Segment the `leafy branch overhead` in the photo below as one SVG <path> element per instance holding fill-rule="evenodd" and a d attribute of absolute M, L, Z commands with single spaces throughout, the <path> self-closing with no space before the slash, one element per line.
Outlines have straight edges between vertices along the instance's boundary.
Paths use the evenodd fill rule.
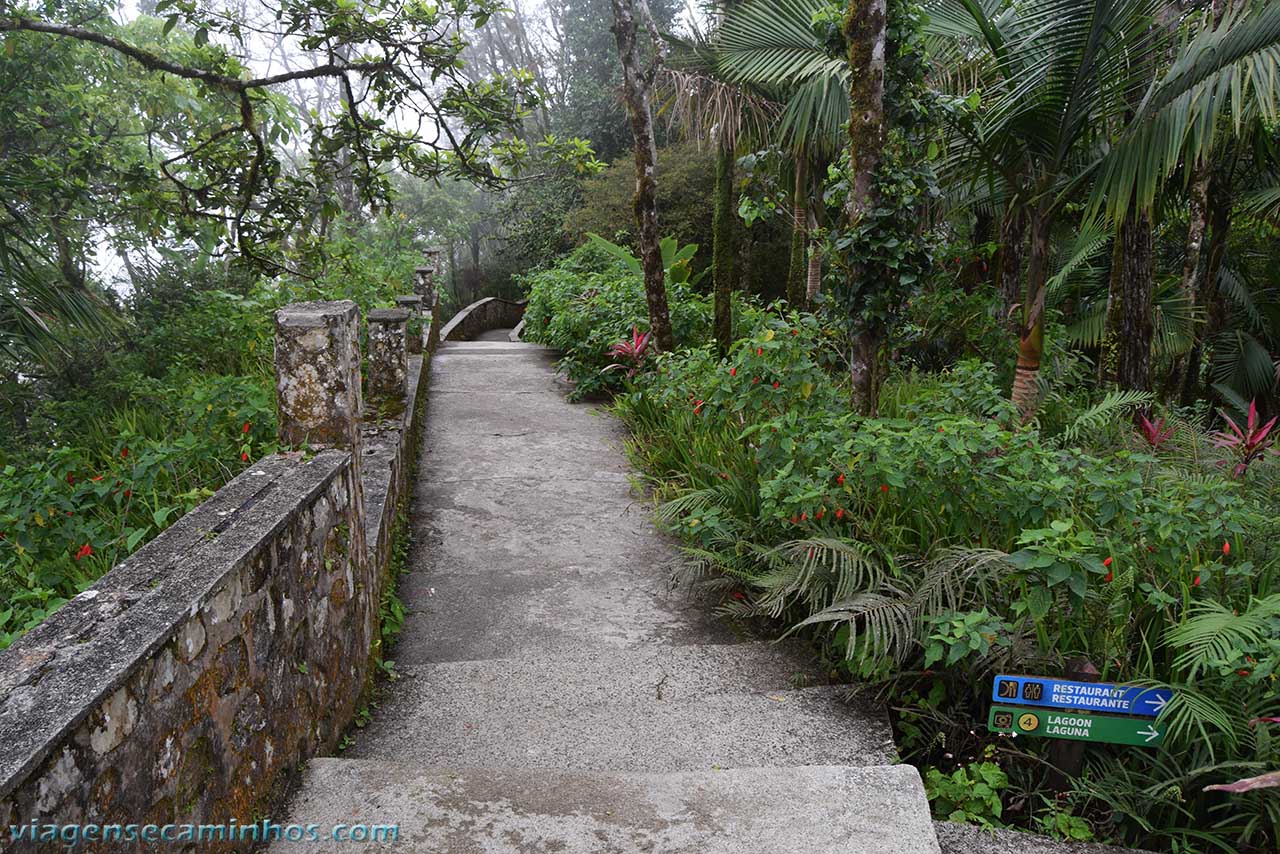
<path fill-rule="evenodd" d="M 500 7 L 491 0 L 467 0 L 441 5 L 391 0 L 358 4 L 344 0 L 329 3 L 285 2 L 263 5 L 254 16 L 235 6 L 217 7 L 185 0 L 160 0 L 155 11 L 166 18 L 158 35 L 138 24 L 119 26 L 101 10 L 66 9 L 49 15 L 36 6 L 13 8 L 0 21 L 0 32 L 50 39 L 69 39 L 106 48 L 152 73 L 191 82 L 189 111 L 218 110 L 221 118 L 202 135 L 168 139 L 157 167 L 178 207 L 234 240 L 244 255 L 266 260 L 263 249 L 309 213 L 307 207 L 326 174 L 344 173 L 361 203 L 375 209 L 387 201 L 391 167 L 428 179 L 460 177 L 497 187 L 514 177 L 529 158 L 529 144 L 521 138 L 522 123 L 540 99 L 531 73 L 522 70 L 476 79 L 462 73 L 467 28 L 482 26 Z M 286 87 L 310 80 L 337 86 L 336 104 L 324 114 L 311 116 L 303 133 L 280 94 Z M 539 150 L 583 165 L 593 163 L 589 148 L 569 140 L 546 139 Z M 245 58 L 266 44 L 287 57 L 283 71 L 258 74 Z M 299 171 L 281 160 L 280 145 L 305 143 L 308 169 Z"/>

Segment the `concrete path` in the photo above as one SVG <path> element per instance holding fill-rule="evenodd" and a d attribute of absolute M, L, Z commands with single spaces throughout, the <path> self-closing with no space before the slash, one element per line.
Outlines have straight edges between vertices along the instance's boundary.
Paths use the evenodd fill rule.
<path fill-rule="evenodd" d="M 848 852 L 852 854 L 936 854 L 939 850 L 917 772 L 894 762 L 890 730 L 882 710 L 863 700 L 848 702 L 842 689 L 816 684 L 803 656 L 790 648 L 735 635 L 711 616 L 712 605 L 668 588 L 678 552 L 649 521 L 649 507 L 632 491 L 620 424 L 594 407 L 567 404 L 549 350 L 500 340 L 444 344 L 432 363 L 424 438 L 413 502 L 414 549 L 399 592 L 410 613 L 393 657 L 404 678 L 393 684 L 370 723 L 339 758 L 312 761 L 284 820 L 328 827 L 337 823 L 399 824 L 400 843 L 386 849 L 433 852 Z M 383 847 L 325 842 L 309 850 L 369 851 Z"/>

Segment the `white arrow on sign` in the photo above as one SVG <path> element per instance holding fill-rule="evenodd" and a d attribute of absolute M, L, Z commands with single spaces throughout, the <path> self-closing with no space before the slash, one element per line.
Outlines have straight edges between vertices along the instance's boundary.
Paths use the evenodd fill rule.
<path fill-rule="evenodd" d="M 1142 701 L 1146 704 L 1150 706 L 1152 711 L 1158 713 L 1168 704 L 1170 697 L 1162 693 L 1158 693 L 1151 697 L 1144 697 Z"/>
<path fill-rule="evenodd" d="M 1155 729 L 1154 725 L 1149 725 L 1148 729 L 1137 731 L 1136 735 L 1142 735 L 1147 736 L 1145 741 L 1149 743 L 1161 734 Z"/>

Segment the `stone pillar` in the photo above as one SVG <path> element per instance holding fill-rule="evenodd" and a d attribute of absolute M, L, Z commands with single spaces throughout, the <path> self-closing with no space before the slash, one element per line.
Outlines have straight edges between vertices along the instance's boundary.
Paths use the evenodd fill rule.
<path fill-rule="evenodd" d="M 371 401 L 386 402 L 404 402 L 408 369 L 406 342 L 406 326 L 411 313 L 403 308 L 373 310 L 368 313 L 368 396 Z"/>
<path fill-rule="evenodd" d="M 420 266 L 415 269 L 415 293 L 421 296 L 428 307 L 434 304 L 435 298 L 435 266 Z"/>
<path fill-rule="evenodd" d="M 354 459 L 359 460 L 361 398 L 361 356 L 359 338 L 359 309 L 353 301 L 294 303 L 276 311 L 275 368 L 279 443 L 286 448 L 306 444 L 312 448 L 336 448 L 352 450 Z"/>
<path fill-rule="evenodd" d="M 410 318 L 406 331 L 406 345 L 409 354 L 422 354 L 425 336 L 424 332 L 425 326 L 423 322 L 423 297 L 416 295 L 397 296 L 396 301 L 399 308 L 404 309 L 410 312 Z"/>

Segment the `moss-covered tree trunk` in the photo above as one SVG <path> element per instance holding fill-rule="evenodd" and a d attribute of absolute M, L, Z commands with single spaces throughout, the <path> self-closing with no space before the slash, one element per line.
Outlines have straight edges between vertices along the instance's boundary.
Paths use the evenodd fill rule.
<path fill-rule="evenodd" d="M 1121 225 L 1113 253 L 1110 287 L 1104 334 L 1099 362 L 1100 382 L 1132 390 L 1149 390 L 1153 331 L 1153 296 L 1154 288 L 1152 227 L 1149 215 L 1144 212 L 1131 211 L 1125 222 Z"/>
<path fill-rule="evenodd" d="M 787 299 L 791 306 L 798 307 L 802 305 L 806 287 L 805 281 L 806 275 L 805 250 L 808 230 L 807 225 L 807 182 L 805 158 L 797 155 L 795 173 L 795 186 L 792 199 L 792 225 L 787 286 Z"/>
<path fill-rule="evenodd" d="M 1218 284 L 1218 278 L 1224 263 L 1231 222 L 1231 202 L 1229 189 L 1221 175 L 1212 174 L 1207 199 L 1208 221 L 1208 235 L 1205 266 L 1200 302 L 1205 308 L 1204 318 L 1198 325 L 1195 345 L 1189 357 L 1181 395 L 1183 405 L 1191 405 L 1203 392 L 1203 362 L 1211 360 L 1212 342 L 1226 323 L 1226 306 Z"/>
<path fill-rule="evenodd" d="M 1203 249 L 1208 223 L 1207 209 L 1210 172 L 1207 164 L 1201 162 L 1194 171 L 1188 190 L 1188 226 L 1184 244 L 1184 255 L 1178 293 L 1179 297 L 1184 300 L 1189 311 L 1193 312 L 1200 298 L 1200 274 L 1204 254 Z M 1174 360 L 1166 386 L 1166 390 L 1183 388 L 1193 355 L 1197 354 L 1198 339 L 1193 341 L 1192 351 L 1181 355 Z M 1195 330 L 1197 334 L 1202 331 L 1198 322 Z"/>
<path fill-rule="evenodd" d="M 1205 254 L 1203 247 L 1208 228 L 1210 183 L 1213 174 L 1212 161 L 1205 159 L 1196 162 L 1188 189 L 1188 226 L 1184 244 L 1184 259 L 1179 284 L 1179 296 L 1186 301 L 1188 310 L 1193 311 L 1201 298 L 1200 276 Z M 1191 387 L 1195 388 L 1194 377 L 1190 377 L 1190 372 L 1198 372 L 1201 349 L 1200 336 L 1203 332 L 1203 324 L 1197 322 L 1191 351 L 1175 359 L 1165 389 L 1175 389 L 1185 393 L 1188 378 L 1192 379 Z M 1226 0 L 1213 0 L 1211 6 L 1214 28 L 1219 25 L 1226 10 Z"/>
<path fill-rule="evenodd" d="M 850 70 L 850 105 L 849 144 L 851 176 L 845 214 L 848 227 L 855 228 L 877 204 L 876 173 L 884 140 L 884 87 L 886 63 L 887 17 L 886 0 L 848 0 L 843 26 Z M 870 320 L 856 333 L 851 350 L 850 366 L 854 406 L 865 414 L 874 414 L 877 406 L 881 369 L 881 347 L 882 331 Z M 866 271 L 858 259 L 850 259 L 851 292 L 857 292 Z"/>
<path fill-rule="evenodd" d="M 623 70 L 623 93 L 633 136 L 636 178 L 636 190 L 633 204 L 651 332 L 658 349 L 674 350 L 674 342 L 668 307 L 658 225 L 656 167 L 656 146 L 650 97 L 661 56 L 655 49 L 655 57 L 647 64 L 642 60 L 637 43 L 637 13 L 643 19 L 657 45 L 657 34 L 644 0 L 612 0 L 614 19 L 613 29 Z"/>
<path fill-rule="evenodd" d="M 713 274 L 714 296 L 714 329 L 718 352 L 723 356 L 727 353 L 732 342 L 732 294 L 734 282 L 736 215 L 733 196 L 735 159 L 733 150 L 721 144 L 716 163 L 716 179 L 713 218 Z"/>

